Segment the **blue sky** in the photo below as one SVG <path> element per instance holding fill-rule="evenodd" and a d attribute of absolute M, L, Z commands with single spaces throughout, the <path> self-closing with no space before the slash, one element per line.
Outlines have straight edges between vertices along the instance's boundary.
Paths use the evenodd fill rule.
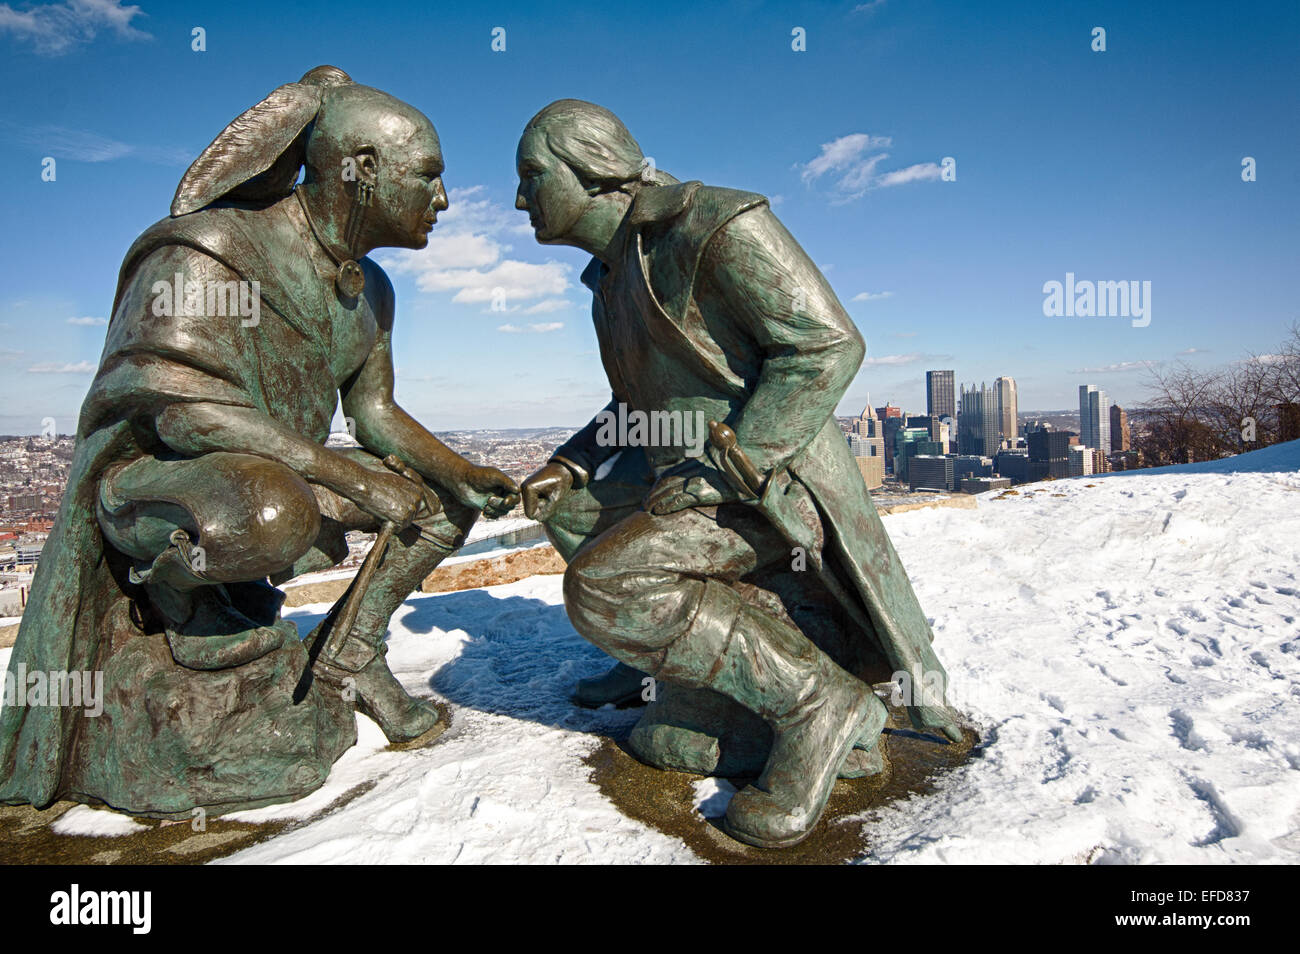
<path fill-rule="evenodd" d="M 868 341 L 868 357 L 840 412 L 889 401 L 923 411 L 925 369 L 955 368 L 958 381 L 1016 377 L 1022 410 L 1076 407 L 1078 384 L 1096 383 L 1125 405 L 1141 400 L 1146 362 L 1219 366 L 1274 347 L 1300 313 L 1294 294 L 1300 246 L 1300 3 L 936 3 L 901 0 L 831 4 L 391 4 L 319 3 L 275 6 L 242 2 L 202 5 L 81 1 L 55 4 L 0 4 L 6 94 L 0 107 L 0 169 L 10 187 L 0 245 L 0 433 L 36 433 L 47 416 L 69 433 L 98 359 L 120 260 L 136 234 L 164 215 L 184 168 L 227 122 L 277 86 L 327 62 L 426 111 L 442 136 L 451 201 L 425 253 L 378 253 L 397 286 L 399 400 L 431 429 L 582 424 L 607 399 L 576 248 L 537 246 L 514 204 L 514 146 L 527 119 L 559 97 L 591 99 L 617 112 L 658 166 L 681 178 L 761 192 L 826 274 Z M 1151 320 L 1045 317 L 1043 285 L 1071 272 L 1081 281 L 1151 281 Z M 508 312 L 490 309 L 486 289 L 509 287 Z M 57 180 L 41 181 L 44 156 L 57 159 Z M 491 51 L 492 29 L 506 28 L 506 52 Z M 1242 182 L 1242 158 L 1255 158 L 1257 181 Z M 957 161 L 954 182 L 938 177 L 944 156 Z M 191 50 L 193 27 L 206 29 L 206 52 Z M 791 50 L 794 27 L 806 31 L 806 51 Z M 1106 51 L 1093 51 L 1093 28 L 1105 28 Z"/>

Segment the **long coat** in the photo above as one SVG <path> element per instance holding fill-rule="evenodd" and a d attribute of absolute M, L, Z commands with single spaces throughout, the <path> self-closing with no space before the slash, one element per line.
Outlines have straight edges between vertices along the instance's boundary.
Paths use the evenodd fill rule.
<path fill-rule="evenodd" d="M 214 207 L 156 223 L 136 240 L 123 262 L 101 363 L 82 408 L 67 489 L 34 578 L 30 598 L 9 663 L 11 679 L 22 664 L 28 672 L 93 670 L 102 667 L 114 623 L 125 621 L 130 590 L 124 558 L 105 545 L 95 510 L 100 478 L 107 466 L 165 448 L 150 426 L 155 413 L 175 401 L 203 401 L 258 409 L 314 441 L 325 442 L 338 397 L 332 382 L 328 334 L 321 331 L 324 296 L 332 293 L 294 246 L 293 231 L 285 226 L 283 202 L 264 208 Z M 59 706 L 6 706 L 0 714 L 0 803 L 28 803 L 42 807 L 67 794 L 69 757 L 76 743 L 77 710 Z M 176 261 L 201 271 L 218 264 L 244 280 L 260 282 L 261 310 L 257 327 L 245 327 L 241 316 L 155 315 L 151 306 L 155 282 L 173 282 Z M 392 295 L 387 278 L 366 258 L 367 295 Z"/>
<path fill-rule="evenodd" d="M 886 533 L 833 414 L 865 357 L 864 341 L 822 275 L 757 194 L 687 183 L 640 189 L 616 239 L 623 251 L 611 268 L 594 258 L 581 279 L 593 292 L 593 319 L 612 393 L 611 410 L 619 403 L 643 410 L 699 409 L 730 424 L 762 475 L 802 482 L 816 502 L 820 527 L 808 526 L 809 538 L 825 538 L 824 557 L 853 585 L 846 595 L 872 624 L 853 635 L 871 641 L 893 668 L 928 686 L 946 685 L 946 675 L 932 647 L 932 633 L 904 569 Z M 595 418 L 556 453 L 593 473 L 617 448 L 596 440 L 599 425 Z M 942 700 L 927 698 L 908 708 L 917 728 L 953 730 L 952 717 Z"/>

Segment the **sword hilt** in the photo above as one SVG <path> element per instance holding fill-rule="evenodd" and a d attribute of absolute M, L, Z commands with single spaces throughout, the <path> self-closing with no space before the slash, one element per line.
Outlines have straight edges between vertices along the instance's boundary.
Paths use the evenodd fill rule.
<path fill-rule="evenodd" d="M 734 430 L 726 424 L 718 421 L 708 421 L 710 441 L 718 452 L 724 475 L 736 485 L 739 490 L 755 498 L 760 497 L 764 481 L 758 471 L 739 444 Z"/>

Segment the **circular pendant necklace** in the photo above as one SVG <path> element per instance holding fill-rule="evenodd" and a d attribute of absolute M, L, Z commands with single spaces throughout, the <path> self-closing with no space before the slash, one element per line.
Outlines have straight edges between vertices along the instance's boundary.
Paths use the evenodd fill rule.
<path fill-rule="evenodd" d="M 365 285 L 364 271 L 357 261 L 353 259 L 341 260 L 333 253 L 318 231 L 300 191 L 296 188 L 294 192 L 311 231 L 318 243 L 337 267 L 335 278 L 335 286 L 343 297 L 353 299 L 360 295 Z"/>

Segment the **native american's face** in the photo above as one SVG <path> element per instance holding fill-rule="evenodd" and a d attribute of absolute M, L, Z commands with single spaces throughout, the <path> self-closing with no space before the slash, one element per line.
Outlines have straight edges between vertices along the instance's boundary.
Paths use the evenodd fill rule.
<path fill-rule="evenodd" d="M 590 197 L 570 167 L 552 153 L 541 131 L 535 128 L 526 131 L 520 142 L 517 153 L 517 169 L 520 181 L 515 208 L 527 211 L 538 243 L 563 244 L 590 204 Z"/>
<path fill-rule="evenodd" d="M 400 142 L 381 147 L 373 212 L 376 216 L 376 233 L 371 237 L 375 245 L 418 249 L 426 246 L 438 213 L 448 208 L 449 204 L 442 178 L 444 164 L 439 142 L 432 126 L 427 124 L 422 128 L 418 127 Z"/>

